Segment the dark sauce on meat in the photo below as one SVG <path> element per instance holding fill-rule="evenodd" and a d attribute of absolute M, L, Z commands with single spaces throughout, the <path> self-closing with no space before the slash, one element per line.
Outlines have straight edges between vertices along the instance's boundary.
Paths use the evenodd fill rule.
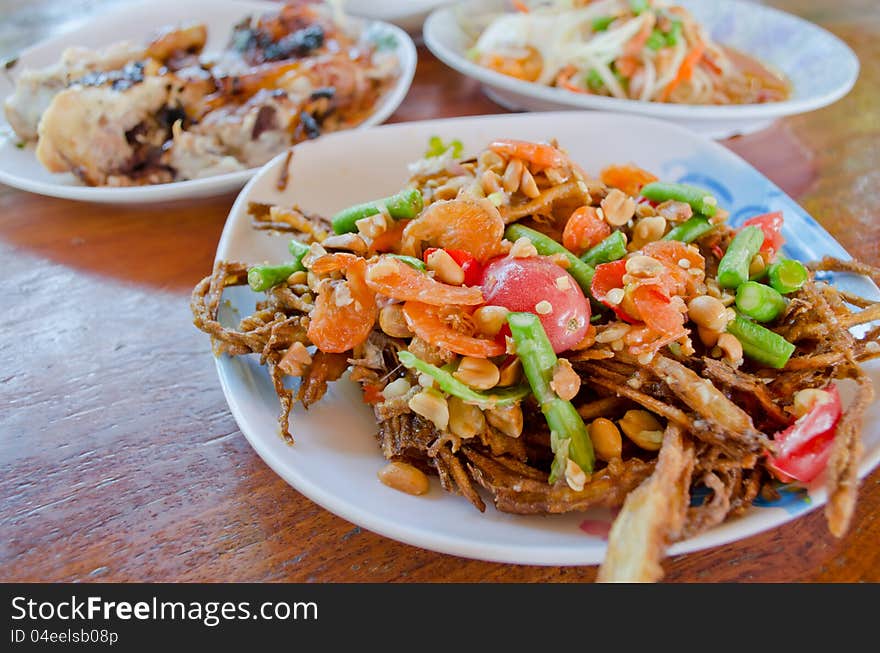
<path fill-rule="evenodd" d="M 86 86 L 97 86 L 110 85 L 113 90 L 119 91 L 123 91 L 144 80 L 144 61 L 133 61 L 127 63 L 120 69 L 109 71 L 99 71 L 88 73 L 73 82 Z"/>

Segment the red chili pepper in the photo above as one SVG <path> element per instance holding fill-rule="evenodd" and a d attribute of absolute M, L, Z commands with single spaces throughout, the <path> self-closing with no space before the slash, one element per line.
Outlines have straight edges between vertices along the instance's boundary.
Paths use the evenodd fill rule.
<path fill-rule="evenodd" d="M 783 482 L 794 479 L 807 483 L 814 479 L 824 470 L 831 452 L 831 447 L 842 412 L 841 402 L 836 386 L 832 385 L 825 389 L 828 395 L 828 401 L 818 401 L 809 411 L 786 429 L 776 434 L 774 438 L 777 448 L 775 455 L 768 456 L 768 465 Z"/>
<path fill-rule="evenodd" d="M 782 211 L 777 211 L 753 217 L 743 223 L 743 227 L 750 226 L 757 226 L 764 232 L 764 240 L 760 250 L 763 253 L 769 254 L 771 258 L 780 250 L 785 241 L 781 233 L 782 226 L 784 221 Z"/>
<path fill-rule="evenodd" d="M 469 286 L 477 286 L 481 284 L 483 273 L 483 266 L 468 252 L 464 250 L 444 248 L 450 256 L 462 269 L 464 273 L 464 285 Z M 426 263 L 429 256 L 439 248 L 427 248 L 422 255 Z"/>
<path fill-rule="evenodd" d="M 382 388 L 378 385 L 374 384 L 368 384 L 363 386 L 363 402 L 369 404 L 374 404 L 378 403 L 384 399 L 382 392 Z"/>

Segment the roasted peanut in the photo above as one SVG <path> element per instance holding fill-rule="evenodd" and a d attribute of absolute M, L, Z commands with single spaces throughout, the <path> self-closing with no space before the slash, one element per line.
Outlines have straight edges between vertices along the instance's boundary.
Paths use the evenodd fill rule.
<path fill-rule="evenodd" d="M 589 435 L 597 456 L 601 460 L 608 461 L 614 458 L 620 458 L 622 454 L 622 439 L 620 431 L 613 421 L 605 418 L 597 418 L 591 422 L 588 428 Z"/>
<path fill-rule="evenodd" d="M 688 306 L 688 316 L 697 325 L 716 332 L 722 332 L 729 321 L 729 317 L 728 310 L 720 300 L 714 297 L 707 295 L 700 295 L 691 300 Z"/>
<path fill-rule="evenodd" d="M 809 388 L 797 391 L 794 395 L 791 411 L 796 417 L 801 417 L 809 412 L 814 406 L 831 401 L 831 396 L 826 390 Z"/>
<path fill-rule="evenodd" d="M 574 370 L 570 362 L 564 358 L 560 358 L 554 367 L 551 381 L 550 382 L 551 389 L 562 399 L 568 401 L 574 398 L 580 390 L 581 380 L 579 376 Z"/>
<path fill-rule="evenodd" d="M 463 400 L 457 397 L 450 397 L 448 401 L 449 413 L 449 421 L 448 428 L 453 434 L 465 439 L 472 438 L 485 430 L 486 426 L 486 421 L 480 408 L 474 405 L 465 403 Z"/>
<path fill-rule="evenodd" d="M 496 336 L 500 331 L 502 327 L 506 324 L 506 320 L 509 310 L 501 306 L 494 306 L 489 305 L 478 308 L 472 315 L 472 319 L 477 330 L 482 334 L 491 337 Z"/>
<path fill-rule="evenodd" d="M 446 399 L 436 391 L 432 389 L 425 389 L 412 397 L 408 402 L 408 406 L 416 413 L 432 422 L 438 430 L 443 431 L 447 429 L 449 418 L 449 409 Z"/>
<path fill-rule="evenodd" d="M 377 474 L 380 481 L 387 486 L 393 489 L 413 495 L 422 495 L 427 493 L 430 487 L 429 480 L 425 473 L 412 465 L 404 462 L 396 461 L 387 464 Z"/>
<path fill-rule="evenodd" d="M 663 433 L 663 426 L 655 416 L 647 411 L 638 409 L 634 409 L 626 412 L 619 422 L 620 428 L 626 436 L 641 448 L 651 451 L 659 450 L 661 445 Z"/>
<path fill-rule="evenodd" d="M 436 278 L 444 283 L 457 286 L 462 284 L 464 280 L 464 272 L 460 265 L 454 260 L 450 254 L 443 249 L 437 249 L 427 256 L 426 262 L 427 268 L 435 273 Z"/>
<path fill-rule="evenodd" d="M 461 360 L 457 369 L 454 373 L 455 378 L 475 389 L 486 390 L 496 386 L 500 378 L 499 368 L 490 361 L 486 359 L 464 356 Z"/>
<path fill-rule="evenodd" d="M 720 334 L 717 342 L 717 346 L 723 353 L 723 359 L 731 365 L 737 367 L 743 363 L 743 347 L 739 340 L 733 335 L 729 333 Z"/>
<path fill-rule="evenodd" d="M 379 313 L 379 326 L 386 335 L 396 338 L 407 338 L 413 335 L 407 323 L 403 312 L 402 305 L 398 304 L 391 304 L 382 308 Z"/>
<path fill-rule="evenodd" d="M 522 410 L 519 404 L 512 404 L 514 405 L 496 407 L 485 411 L 485 417 L 489 424 L 511 438 L 517 438 L 521 435 L 523 428 L 523 415 Z"/>
<path fill-rule="evenodd" d="M 611 189 L 600 204 L 606 221 L 613 226 L 621 226 L 627 223 L 634 215 L 636 206 L 635 200 L 618 189 Z"/>
<path fill-rule="evenodd" d="M 665 232 L 667 224 L 665 218 L 660 216 L 653 216 L 639 219 L 633 228 L 632 237 L 632 241 L 629 246 L 630 251 L 635 251 L 640 249 L 647 244 L 661 239 Z"/>

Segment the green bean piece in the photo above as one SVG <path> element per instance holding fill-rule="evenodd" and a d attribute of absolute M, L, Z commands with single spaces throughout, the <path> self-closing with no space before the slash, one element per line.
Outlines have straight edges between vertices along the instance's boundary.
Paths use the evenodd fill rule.
<path fill-rule="evenodd" d="M 620 259 L 627 255 L 626 242 L 626 236 L 620 231 L 615 231 L 586 252 L 580 256 L 581 261 L 593 267 Z"/>
<path fill-rule="evenodd" d="M 538 317 L 531 313 L 513 312 L 508 314 L 507 319 L 525 375 L 547 421 L 551 434 L 551 449 L 556 456 L 551 468 L 550 483 L 554 483 L 560 476 L 564 476 L 567 458 L 571 459 L 587 474 L 592 473 L 594 462 L 594 451 L 585 424 L 571 402 L 560 398 L 550 385 L 558 359 Z"/>
<path fill-rule="evenodd" d="M 688 243 L 694 242 L 716 228 L 705 216 L 696 215 L 675 227 L 664 236 L 662 240 L 673 240 Z"/>
<path fill-rule="evenodd" d="M 290 262 L 278 265 L 258 265 L 248 268 L 248 283 L 252 290 L 260 293 L 286 281 L 289 276 L 296 272 L 306 270 L 301 262 L 311 247 L 301 242 L 293 239 L 289 242 L 288 249 L 293 258 Z"/>
<path fill-rule="evenodd" d="M 784 368 L 795 349 L 794 345 L 778 334 L 745 318 L 741 315 L 737 315 L 727 326 L 727 331 L 736 337 L 742 345 L 744 354 L 757 362 L 779 369 Z"/>
<path fill-rule="evenodd" d="M 752 260 L 759 251 L 764 239 L 763 231 L 758 226 L 748 226 L 741 230 L 730 243 L 718 266 L 717 279 L 720 286 L 724 288 L 735 288 L 749 280 L 749 267 Z"/>
<path fill-rule="evenodd" d="M 310 246 L 292 238 L 288 245 L 288 250 L 296 262 L 301 262 L 304 257 L 310 250 Z"/>
<path fill-rule="evenodd" d="M 577 282 L 589 297 L 590 286 L 595 271 L 593 267 L 583 261 L 550 237 L 522 225 L 514 223 L 508 226 L 505 232 L 505 238 L 512 243 L 522 237 L 528 238 L 535 247 L 539 254 L 546 256 L 557 254 L 562 254 L 569 260 L 567 271 Z"/>
<path fill-rule="evenodd" d="M 594 18 L 591 23 L 592 31 L 599 32 L 607 30 L 611 23 L 614 22 L 615 18 L 614 16 L 599 16 L 601 17 Z"/>
<path fill-rule="evenodd" d="M 717 211 L 717 200 L 706 190 L 693 186 L 684 184 L 660 182 L 652 182 L 642 187 L 640 192 L 643 197 L 656 202 L 661 202 L 672 200 L 684 202 L 690 205 L 695 212 L 703 216 L 710 217 L 714 216 Z"/>
<path fill-rule="evenodd" d="M 427 374 L 434 378 L 441 390 L 468 403 L 476 405 L 483 409 L 510 405 L 522 400 L 530 394 L 529 385 L 523 384 L 486 393 L 477 392 L 453 376 L 451 370 L 439 368 L 418 358 L 409 351 L 403 350 L 398 353 L 398 360 L 406 367 Z"/>
<path fill-rule="evenodd" d="M 247 276 L 249 285 L 251 289 L 257 292 L 263 292 L 275 286 L 283 283 L 294 273 L 305 269 L 300 262 L 293 262 L 279 265 L 257 265 L 249 268 Z"/>
<path fill-rule="evenodd" d="M 749 281 L 742 284 L 737 288 L 735 301 L 738 309 L 746 316 L 758 322 L 769 322 L 774 320 L 786 309 L 786 300 L 781 294 L 771 287 L 754 281 Z"/>
<path fill-rule="evenodd" d="M 771 286 L 778 292 L 782 294 L 787 294 L 792 293 L 800 289 L 808 279 L 809 274 L 805 266 L 798 261 L 791 259 L 782 259 L 771 264 L 767 271 L 769 281 Z"/>
<path fill-rule="evenodd" d="M 425 262 L 417 258 L 411 256 L 396 254 L 387 254 L 387 256 L 400 260 L 410 266 L 414 268 L 425 272 L 427 268 Z"/>
<path fill-rule="evenodd" d="M 333 229 L 336 234 L 357 232 L 356 222 L 361 219 L 379 213 L 383 204 L 390 217 L 396 220 L 416 218 L 424 206 L 422 196 L 419 190 L 413 188 L 409 188 L 391 196 L 381 199 L 353 206 L 343 210 L 334 215 L 331 220 Z"/>

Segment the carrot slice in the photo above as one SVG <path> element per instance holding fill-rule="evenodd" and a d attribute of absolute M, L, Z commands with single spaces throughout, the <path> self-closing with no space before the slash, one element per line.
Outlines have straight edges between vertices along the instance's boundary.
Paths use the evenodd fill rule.
<path fill-rule="evenodd" d="M 583 206 L 574 211 L 566 223 L 563 233 L 563 243 L 564 247 L 578 256 L 597 244 L 611 234 L 611 228 L 604 219 L 600 217 L 595 207 L 589 206 Z"/>
<path fill-rule="evenodd" d="M 416 301 L 408 301 L 404 304 L 403 311 L 408 324 L 415 335 L 433 345 L 441 347 L 461 355 L 482 358 L 494 357 L 505 353 L 505 346 L 496 341 L 470 336 L 457 331 L 443 321 L 439 307 Z"/>
<path fill-rule="evenodd" d="M 639 167 L 632 164 L 624 165 L 611 165 L 603 169 L 600 174 L 601 181 L 608 186 L 617 188 L 632 196 L 637 196 L 644 185 L 658 180 L 659 178 L 647 171 Z"/>
<path fill-rule="evenodd" d="M 448 285 L 437 281 L 423 272 L 415 269 L 400 260 L 388 257 L 380 257 L 377 261 L 368 265 L 366 272 L 366 284 L 372 291 L 400 301 L 415 301 L 438 306 L 451 305 L 479 305 L 484 301 L 481 289 L 477 287 L 464 287 Z"/>

